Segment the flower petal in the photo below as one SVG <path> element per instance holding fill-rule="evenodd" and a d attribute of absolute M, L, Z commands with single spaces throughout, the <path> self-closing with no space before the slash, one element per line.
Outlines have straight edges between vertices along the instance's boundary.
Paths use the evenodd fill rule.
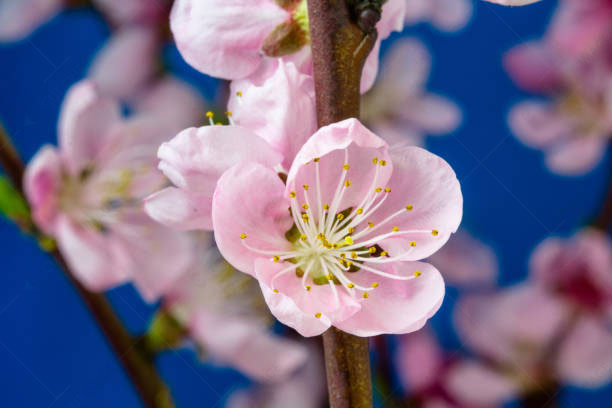
<path fill-rule="evenodd" d="M 503 374 L 474 361 L 462 361 L 453 365 L 443 381 L 450 394 L 461 402 L 470 406 L 485 407 L 500 406 L 507 402 L 519 393 L 518 385 L 513 382 L 511 378 L 501 375 Z"/>
<path fill-rule="evenodd" d="M 548 167 L 553 171 L 560 174 L 569 175 L 582 175 L 592 170 L 601 160 L 607 148 L 607 140 L 598 134 L 594 135 L 585 134 L 557 145 L 547 154 L 546 161 Z"/>
<path fill-rule="evenodd" d="M 517 138 L 528 146 L 538 148 L 542 148 L 569 137 L 572 131 L 572 125 L 566 117 L 555 110 L 554 106 L 545 103 L 530 101 L 520 103 L 512 108 L 508 116 L 509 126 Z"/>
<path fill-rule="evenodd" d="M 186 190 L 173 187 L 168 187 L 145 198 L 144 205 L 145 212 L 152 218 L 158 222 L 169 227 L 184 230 L 202 229 L 207 230 L 212 230 L 212 199 L 209 195 L 199 194 Z"/>
<path fill-rule="evenodd" d="M 58 197 L 59 191 L 62 185 L 62 162 L 58 151 L 53 146 L 44 146 L 40 150 L 32 159 L 28 165 L 25 172 L 23 181 L 25 193 L 32 210 L 34 219 L 38 227 L 48 233 L 52 233 L 53 228 L 53 224 L 58 212 Z"/>
<path fill-rule="evenodd" d="M 541 41 L 533 41 L 521 44 L 508 51 L 504 56 L 503 64 L 506 70 L 517 85 L 525 90 L 532 92 L 549 92 L 561 85 L 561 73 L 559 69 L 558 62 L 555 58 L 553 52 L 547 44 Z"/>
<path fill-rule="evenodd" d="M 62 0 L 3 0 L 0 4 L 0 42 L 7 42 L 20 40 L 28 35 L 47 20 L 60 11 L 62 6 Z"/>
<path fill-rule="evenodd" d="M 425 328 L 416 332 L 401 336 L 399 348 L 396 359 L 396 365 L 405 390 L 418 391 L 426 389 L 436 383 L 443 363 L 443 353 L 433 333 L 429 330 Z"/>

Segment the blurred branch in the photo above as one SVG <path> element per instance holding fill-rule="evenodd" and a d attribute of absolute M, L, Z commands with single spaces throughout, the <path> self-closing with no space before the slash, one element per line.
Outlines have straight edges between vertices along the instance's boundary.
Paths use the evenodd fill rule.
<path fill-rule="evenodd" d="M 366 59 L 374 45 L 377 35 L 372 18 L 372 9 L 366 12 L 354 10 L 355 2 L 348 0 L 308 0 L 308 8 L 316 98 L 317 116 L 319 127 L 353 117 L 359 117 L 360 84 L 362 70 Z M 348 407 L 365 408 L 372 406 L 372 391 L 368 339 L 354 336 L 332 327 L 323 334 L 324 349 L 330 404 L 332 408 Z M 358 24 L 357 15 L 369 17 L 365 29 L 370 29 L 366 33 Z"/>
<path fill-rule="evenodd" d="M 64 258 L 58 249 L 51 249 L 51 254 L 76 290 L 96 321 L 140 395 L 145 406 L 149 408 L 169 408 L 174 407 L 170 393 L 154 367 L 152 357 L 142 352 L 142 339 L 132 337 L 122 324 L 104 295 L 88 291 L 81 283 L 74 278 Z M 4 128 L 0 124 L 0 163 L 18 192 L 23 196 L 23 188 L 22 184 L 24 165 Z"/>
<path fill-rule="evenodd" d="M 612 170 L 608 184 L 608 189 L 605 197 L 598 214 L 592 225 L 596 228 L 600 229 L 604 231 L 609 231 L 610 227 L 612 227 Z"/>

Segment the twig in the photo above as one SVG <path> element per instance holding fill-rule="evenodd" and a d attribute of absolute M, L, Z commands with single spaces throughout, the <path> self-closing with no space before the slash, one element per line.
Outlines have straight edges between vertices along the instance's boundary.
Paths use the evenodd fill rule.
<path fill-rule="evenodd" d="M 174 407 L 169 391 L 155 369 L 152 358 L 142 351 L 141 340 L 131 336 L 124 327 L 104 295 L 88 291 L 74 277 L 61 253 L 56 248 L 51 254 L 72 284 L 95 319 L 140 395 L 145 406 L 149 408 L 170 408 Z M 16 188 L 23 195 L 22 181 L 24 169 L 24 165 L 4 128 L 0 124 L 0 163 Z"/>
<path fill-rule="evenodd" d="M 612 171 L 608 183 L 608 189 L 605 197 L 598 214 L 592 225 L 596 228 L 600 229 L 604 231 L 608 231 L 612 226 Z"/>
<path fill-rule="evenodd" d="M 318 123 L 320 127 L 345 119 L 359 116 L 360 84 L 362 70 L 366 59 L 373 47 L 376 37 L 376 30 L 365 34 L 356 23 L 354 11 L 350 8 L 347 0 L 308 0 L 308 7 L 311 44 L 312 49 Z M 332 327 L 323 334 L 324 349 L 330 404 L 331 408 L 367 408 L 372 406 L 372 391 L 368 339 L 350 335 Z"/>

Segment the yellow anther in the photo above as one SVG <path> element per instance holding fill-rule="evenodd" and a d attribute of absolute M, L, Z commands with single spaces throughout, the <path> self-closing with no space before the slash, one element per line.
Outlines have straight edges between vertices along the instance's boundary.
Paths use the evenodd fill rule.
<path fill-rule="evenodd" d="M 394 232 L 395 232 L 399 231 L 399 227 L 395 226 L 392 228 L 393 233 Z"/>
<path fill-rule="evenodd" d="M 333 243 L 332 246 L 334 249 L 338 248 L 339 246 L 339 244 L 337 243 Z"/>
<path fill-rule="evenodd" d="M 308 204 L 303 204 L 302 207 L 306 210 L 310 209 L 309 208 Z"/>
<path fill-rule="evenodd" d="M 348 171 L 350 168 L 349 164 L 344 164 L 343 167 L 344 170 Z"/>
<path fill-rule="evenodd" d="M 315 315 L 316 318 L 319 318 L 323 315 L 319 312 L 317 312 Z"/>
<path fill-rule="evenodd" d="M 348 229 L 348 233 L 351 234 L 353 234 L 355 229 L 353 228 L 355 227 L 349 227 Z"/>
<path fill-rule="evenodd" d="M 353 288 L 355 285 L 353 283 L 349 283 L 348 285 L 347 283 L 347 288 Z"/>
<path fill-rule="evenodd" d="M 351 181 L 350 180 L 346 180 L 344 184 L 346 186 L 344 187 L 349 187 L 351 185 Z"/>
<path fill-rule="evenodd" d="M 306 291 L 310 291 L 311 290 L 311 286 L 310 285 L 306 285 Z"/>
<path fill-rule="evenodd" d="M 368 221 L 368 225 L 370 228 L 374 227 L 374 223 L 370 221 L 369 223 Z"/>
<path fill-rule="evenodd" d="M 347 256 L 345 255 L 347 254 L 344 253 L 340 254 L 341 259 L 342 258 L 345 258 Z"/>
<path fill-rule="evenodd" d="M 226 111 L 226 115 L 229 117 L 232 117 L 232 112 L 230 111 Z"/>
<path fill-rule="evenodd" d="M 309 185 L 305 184 L 303 186 L 304 190 L 308 190 L 309 189 Z"/>
<path fill-rule="evenodd" d="M 243 94 L 242 91 L 237 91 L 236 94 L 238 97 L 242 97 Z"/>
<path fill-rule="evenodd" d="M 386 161 L 384 160 L 380 160 L 380 165 L 382 166 L 386 166 Z"/>
<path fill-rule="evenodd" d="M 363 208 L 358 208 L 356 211 L 357 214 L 362 214 L 363 212 Z"/>
<path fill-rule="evenodd" d="M 418 277 L 422 275 L 423 274 L 419 271 L 415 271 L 414 274 L 415 277 Z"/>
<path fill-rule="evenodd" d="M 333 277 L 331 274 L 327 274 L 329 275 L 326 275 L 326 278 L 329 282 L 330 281 L 334 278 Z"/>
<path fill-rule="evenodd" d="M 371 288 L 376 288 L 380 285 L 379 284 L 378 282 L 373 282 L 371 286 L 373 287 Z"/>
<path fill-rule="evenodd" d="M 344 219 L 344 215 L 342 213 L 338 213 L 340 214 L 337 214 L 336 218 L 341 221 L 342 220 Z"/>
<path fill-rule="evenodd" d="M 351 257 L 354 259 L 356 259 L 358 256 L 356 252 L 351 252 Z"/>
<path fill-rule="evenodd" d="M 352 245 L 354 241 L 353 240 L 351 236 L 346 236 L 344 241 L 346 245 Z"/>
<path fill-rule="evenodd" d="M 405 206 L 407 207 L 405 207 L 407 211 L 412 211 L 413 207 L 413 205 L 409 205 L 411 204 L 407 205 Z"/>
<path fill-rule="evenodd" d="M 379 158 L 375 157 L 372 159 L 373 164 L 377 165 L 376 164 L 378 163 L 378 159 Z"/>
<path fill-rule="evenodd" d="M 386 187 L 384 191 L 387 193 L 390 193 L 391 191 L 392 190 L 388 187 Z"/>
<path fill-rule="evenodd" d="M 290 198 L 294 198 L 296 197 L 296 193 L 295 191 L 291 191 L 289 195 L 290 195 Z"/>
<path fill-rule="evenodd" d="M 433 236 L 437 236 L 439 235 L 439 231 L 435 229 L 433 231 L 432 229 L 432 234 Z"/>
<path fill-rule="evenodd" d="M 316 157 L 318 158 L 314 158 L 313 161 L 315 162 L 319 162 L 320 160 L 320 158 Z"/>
<path fill-rule="evenodd" d="M 376 251 L 376 247 L 370 247 L 368 250 L 369 253 L 374 254 Z"/>
<path fill-rule="evenodd" d="M 380 193 L 382 190 L 382 188 L 381 187 L 377 187 L 375 190 L 376 193 Z"/>
<path fill-rule="evenodd" d="M 328 210 L 329 209 L 329 205 L 328 204 L 324 204 L 323 207 L 324 210 Z"/>
<path fill-rule="evenodd" d="M 279 293 L 280 292 L 276 289 L 273 289 L 274 294 L 275 293 Z"/>
<path fill-rule="evenodd" d="M 216 122 L 215 125 L 220 126 L 222 126 L 224 124 L 220 122 Z"/>
<path fill-rule="evenodd" d="M 364 292 L 363 294 L 363 298 L 366 299 L 369 297 L 369 293 L 368 292 Z"/>
<path fill-rule="evenodd" d="M 302 241 L 306 241 L 307 240 L 307 236 L 304 234 L 302 234 L 300 238 Z"/>
<path fill-rule="evenodd" d="M 411 241 L 413 242 L 410 242 L 410 246 L 412 247 L 416 247 L 416 245 L 417 245 L 415 241 Z"/>
<path fill-rule="evenodd" d="M 308 222 L 309 220 L 309 218 L 307 214 L 302 214 L 302 217 L 305 222 Z"/>
<path fill-rule="evenodd" d="M 275 255 L 273 258 L 273 262 L 279 262 L 280 258 L 278 255 Z"/>
<path fill-rule="evenodd" d="M 214 117 L 214 116 L 213 112 L 209 111 L 207 112 L 206 113 L 206 117 L 210 119 Z"/>
<path fill-rule="evenodd" d="M 345 263 L 347 267 L 351 267 L 353 263 L 352 261 L 346 261 Z"/>
<path fill-rule="evenodd" d="M 243 233 L 241 233 L 240 236 L 241 239 L 245 239 L 247 238 L 247 234 Z"/>
<path fill-rule="evenodd" d="M 387 251 L 383 251 L 380 253 L 380 257 L 385 257 L 389 254 L 388 253 Z"/>

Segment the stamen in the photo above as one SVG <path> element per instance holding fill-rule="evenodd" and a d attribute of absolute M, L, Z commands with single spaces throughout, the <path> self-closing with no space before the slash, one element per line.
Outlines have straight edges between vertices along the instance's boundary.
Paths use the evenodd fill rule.
<path fill-rule="evenodd" d="M 209 121 L 209 125 L 211 126 L 215 125 L 214 124 L 213 118 L 214 116 L 213 112 L 209 111 L 207 112 L 206 113 L 206 117 L 207 117 Z"/>

